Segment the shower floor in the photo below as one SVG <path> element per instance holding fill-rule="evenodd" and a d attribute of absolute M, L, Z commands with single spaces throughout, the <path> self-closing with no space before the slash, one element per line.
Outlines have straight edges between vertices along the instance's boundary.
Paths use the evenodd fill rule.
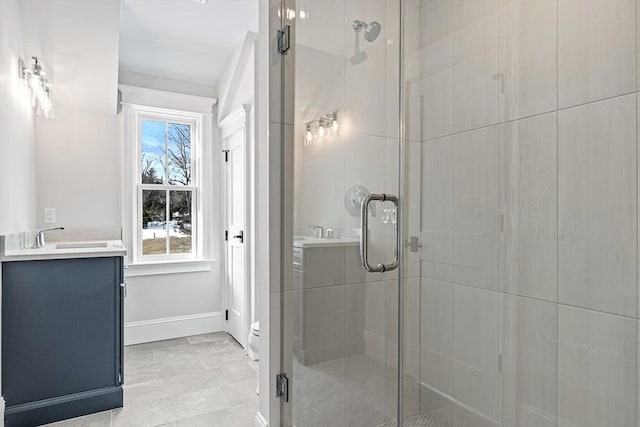
<path fill-rule="evenodd" d="M 423 412 L 416 412 L 406 415 L 404 418 L 404 427 L 443 427 L 442 424 L 434 420 Z M 377 427 L 394 427 L 397 425 L 396 421 L 390 421 L 380 425 Z"/>

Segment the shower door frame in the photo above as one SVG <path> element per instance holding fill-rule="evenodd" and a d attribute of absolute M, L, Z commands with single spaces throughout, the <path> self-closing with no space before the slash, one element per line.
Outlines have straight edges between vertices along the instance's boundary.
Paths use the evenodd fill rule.
<path fill-rule="evenodd" d="M 291 418 L 291 407 L 289 403 L 292 386 L 291 382 L 286 383 L 286 396 L 281 396 L 280 374 L 286 375 L 290 367 L 285 366 L 285 333 L 285 314 L 284 291 L 287 287 L 286 269 L 292 267 L 288 249 L 291 245 L 294 236 L 288 224 L 292 224 L 292 207 L 293 195 L 293 132 L 287 132 L 287 126 L 294 127 L 295 83 L 296 0 L 269 0 L 269 55 L 270 59 L 269 88 L 270 105 L 269 124 L 271 131 L 269 136 L 270 168 L 278 171 L 277 175 L 270 171 L 270 177 L 279 178 L 270 184 L 271 215 L 277 214 L 279 221 L 270 230 L 270 247 L 279 249 L 271 252 L 270 264 L 273 268 L 270 276 L 271 290 L 278 286 L 279 298 L 269 301 L 271 323 L 270 329 L 274 343 L 268 346 L 271 357 L 268 387 L 276 389 L 274 394 L 269 391 L 271 412 L 270 425 L 285 426 L 284 421 Z M 398 96 L 398 130 L 399 168 L 396 248 L 398 259 L 397 278 L 398 282 L 397 305 L 397 364 L 396 399 L 397 403 L 396 422 L 398 427 L 403 427 L 404 409 L 403 403 L 404 393 L 404 280 L 406 235 L 405 224 L 407 219 L 404 207 L 407 193 L 406 167 L 405 114 L 404 47 L 405 33 L 405 0 L 391 0 L 397 3 L 399 20 L 398 61 L 399 72 L 397 84 Z M 277 11 L 277 18 L 271 15 Z"/>

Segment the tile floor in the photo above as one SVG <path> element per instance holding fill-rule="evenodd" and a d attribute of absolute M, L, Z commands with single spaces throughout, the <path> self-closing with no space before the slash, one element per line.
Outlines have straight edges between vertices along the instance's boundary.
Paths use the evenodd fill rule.
<path fill-rule="evenodd" d="M 247 357 L 239 344 L 226 333 L 215 333 L 125 347 L 125 407 L 51 424 L 48 427 L 219 427 L 251 427 L 255 425 L 255 416 L 258 405 L 258 397 L 256 393 L 258 364 Z"/>
<path fill-rule="evenodd" d="M 396 371 L 391 367 L 365 354 L 359 354 L 313 364 L 305 365 L 294 356 L 292 366 L 292 377 L 297 380 L 290 382 L 293 425 L 308 427 L 374 427 L 385 423 L 395 416 L 396 411 L 395 398 Z"/>

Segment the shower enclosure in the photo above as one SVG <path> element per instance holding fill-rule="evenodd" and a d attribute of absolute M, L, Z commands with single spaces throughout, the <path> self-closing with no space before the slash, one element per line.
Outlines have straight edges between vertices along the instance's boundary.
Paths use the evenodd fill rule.
<path fill-rule="evenodd" d="M 282 283 L 271 293 L 280 312 L 281 404 L 282 426 L 313 427 L 441 426 L 452 427 L 638 427 L 638 37 L 639 5 L 636 0 L 271 0 L 272 47 L 271 104 L 271 139 L 281 144 L 282 180 Z"/>

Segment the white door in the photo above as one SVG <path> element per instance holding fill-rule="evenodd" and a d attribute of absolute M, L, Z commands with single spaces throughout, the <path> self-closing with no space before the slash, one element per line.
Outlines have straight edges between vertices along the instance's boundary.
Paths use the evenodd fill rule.
<path fill-rule="evenodd" d="M 226 198 L 227 237 L 226 246 L 226 303 L 228 312 L 227 331 L 246 349 L 248 316 L 247 303 L 248 305 L 247 285 L 248 277 L 246 269 L 247 263 L 247 242 L 246 237 L 247 209 L 246 172 L 246 136 L 245 127 L 243 126 L 225 138 L 227 147 Z"/>

